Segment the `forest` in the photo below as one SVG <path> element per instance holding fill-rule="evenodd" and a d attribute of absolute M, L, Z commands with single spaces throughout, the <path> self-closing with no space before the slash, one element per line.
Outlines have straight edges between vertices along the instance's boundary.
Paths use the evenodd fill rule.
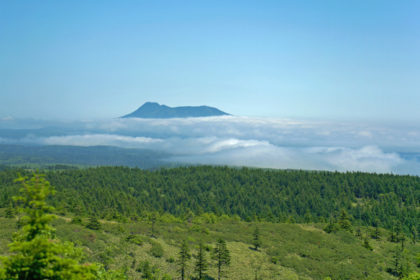
<path fill-rule="evenodd" d="M 31 187 L 34 171 L 3 166 L 0 169 L 0 254 L 9 276 L 19 270 L 21 252 L 31 251 L 44 237 L 45 250 L 51 250 L 48 240 L 55 238 L 60 246 L 54 246 L 57 257 L 55 261 L 75 273 L 75 278 L 66 278 L 60 271 L 56 279 L 366 279 L 419 279 L 420 248 L 418 244 L 420 183 L 420 177 L 361 173 L 349 173 L 198 166 L 167 168 L 152 171 L 123 167 L 102 167 L 82 169 L 63 166 L 42 170 L 42 181 L 46 189 L 41 197 L 26 191 L 27 196 L 38 199 L 36 205 L 42 205 L 41 211 L 34 214 L 31 207 L 24 208 L 22 182 Z M 42 226 L 36 226 L 41 237 L 19 244 L 33 234 L 33 225 L 41 222 Z M 57 267 L 49 267 L 48 272 L 54 274 Z M 75 257 L 71 260 L 65 258 L 70 255 Z"/>
<path fill-rule="evenodd" d="M 414 228 L 420 232 L 420 210 L 420 178 L 416 176 L 406 176 L 352 172 L 344 173 L 320 171 L 274 170 L 204 166 L 192 166 L 161 169 L 152 171 L 123 167 L 100 167 L 96 168 L 46 171 L 46 177 L 57 190 L 57 194 L 50 202 L 61 214 L 70 213 L 81 216 L 94 216 L 110 220 L 123 218 L 132 219 L 139 219 L 148 215 L 152 212 L 169 215 L 184 220 L 207 213 L 217 217 L 225 215 L 249 222 L 258 221 L 289 223 L 327 222 L 336 218 L 342 208 L 348 212 L 354 224 L 368 226 L 379 226 L 391 230 L 399 226 L 407 234 Z M 6 168 L 0 172 L 0 182 L 2 190 L 0 197 L 0 207 L 11 207 L 11 197 L 16 194 L 19 186 L 14 181 L 18 174 L 25 175 L 29 171 Z"/>

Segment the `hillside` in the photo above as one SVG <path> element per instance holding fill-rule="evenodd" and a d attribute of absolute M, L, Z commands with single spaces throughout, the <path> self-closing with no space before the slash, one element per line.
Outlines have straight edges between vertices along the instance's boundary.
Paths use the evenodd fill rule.
<path fill-rule="evenodd" d="M 176 118 L 199 117 L 222 116 L 228 114 L 216 108 L 211 107 L 207 106 L 191 106 L 171 107 L 152 102 L 147 102 L 144 104 L 135 111 L 122 117 L 123 118 Z"/>
<path fill-rule="evenodd" d="M 306 171 L 272 170 L 202 166 L 200 167 L 182 167 L 152 171 L 147 171 L 136 168 L 116 167 L 104 167 L 76 170 L 46 171 L 46 177 L 56 188 L 59 194 L 50 202 L 62 212 L 83 215 L 96 215 L 102 218 L 113 219 L 120 217 L 134 218 L 143 216 L 149 212 L 157 211 L 170 214 L 177 218 L 186 219 L 190 216 L 205 213 L 213 213 L 218 216 L 223 215 L 236 216 L 245 221 L 296 222 L 300 223 L 313 222 L 326 222 L 336 219 L 342 209 L 348 212 L 355 225 L 370 226 L 378 226 L 389 229 L 400 228 L 408 234 L 415 228 L 420 233 L 420 178 L 415 176 L 402 176 L 361 173 L 314 172 Z M 8 169 L 0 172 L 0 182 L 1 188 L 0 207 L 7 207 L 13 195 L 17 193 L 18 186 L 13 181 L 19 173 L 30 174 L 24 170 Z"/>
<path fill-rule="evenodd" d="M 226 241 L 231 260 L 223 279 L 334 279 L 397 279 L 396 275 L 419 271 L 420 246 L 418 242 L 419 210 L 419 177 L 352 173 L 315 172 L 202 166 L 165 169 L 151 171 L 122 167 L 104 167 L 84 169 L 65 169 L 45 170 L 46 178 L 55 186 L 56 194 L 47 201 L 55 206 L 57 218 L 53 223 L 58 237 L 64 241 L 70 241 L 83 250 L 87 261 L 103 264 L 106 269 L 122 271 L 129 279 L 177 279 L 179 275 L 179 245 L 185 240 L 193 256 L 186 267 L 187 279 L 195 279 L 194 266 L 198 243 L 203 243 L 208 264 L 207 279 L 216 279 L 217 273 L 213 253 L 217 239 Z M 14 182 L 19 173 L 30 176 L 31 171 L 5 167 L 0 169 L 0 255 L 9 255 L 7 246 L 13 233 L 19 228 L 19 219 L 12 198 L 20 186 Z"/>
<path fill-rule="evenodd" d="M 216 275 L 215 261 L 210 258 L 216 239 L 221 238 L 227 241 L 227 246 L 231 256 L 231 264 L 227 269 L 226 279 L 254 279 L 256 274 L 261 279 L 324 279 L 329 276 L 333 279 L 397 279 L 386 271 L 393 267 L 395 251 L 401 245 L 387 241 L 388 231 L 381 230 L 381 239 L 369 239 L 372 251 L 363 247 L 363 241 L 349 232 L 341 231 L 330 234 L 323 232 L 321 224 L 281 224 L 263 222 L 248 223 L 231 220 L 222 220 L 208 223 L 196 221 L 192 222 L 170 222 L 162 217 L 155 223 L 152 238 L 152 224 L 148 220 L 126 223 L 102 221 L 100 230 L 92 230 L 85 227 L 89 220 L 85 219 L 81 223 L 71 223 L 71 217 L 61 217 L 53 223 L 57 228 L 58 237 L 63 240 L 71 241 L 83 248 L 88 260 L 103 263 L 107 268 L 124 270 L 130 279 L 177 279 L 177 260 L 181 241 L 186 239 L 193 255 L 196 255 L 198 241 L 203 241 L 207 249 L 206 257 L 210 264 L 208 274 L 214 279 Z M 16 219 L 0 218 L 0 253 L 8 252 L 6 245 L 16 227 Z M 415 256 L 420 253 L 420 246 L 406 242 L 406 255 L 412 271 L 417 271 Z M 252 249 L 252 237 L 255 226 L 260 228 L 262 247 L 257 251 Z M 140 278 L 144 273 L 144 267 L 147 262 L 151 268 L 155 267 L 155 275 L 160 275 L 160 278 Z M 194 275 L 194 257 L 188 262 L 187 279 Z M 374 229 L 362 228 L 363 234 L 367 234 Z"/>

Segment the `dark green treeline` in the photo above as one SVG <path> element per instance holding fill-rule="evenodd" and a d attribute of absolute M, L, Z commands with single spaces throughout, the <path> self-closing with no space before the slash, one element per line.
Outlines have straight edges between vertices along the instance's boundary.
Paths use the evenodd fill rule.
<path fill-rule="evenodd" d="M 145 171 L 137 168 L 115 167 L 104 167 L 76 170 L 46 171 L 46 177 L 57 190 L 57 194 L 51 202 L 59 211 L 84 216 L 95 216 L 112 219 L 120 217 L 133 218 L 140 218 L 151 212 L 169 213 L 179 218 L 186 219 L 205 213 L 212 213 L 219 215 L 237 216 L 246 221 L 262 220 L 276 222 L 325 222 L 344 209 L 348 212 L 354 224 L 377 226 L 391 229 L 397 226 L 408 232 L 415 226 L 420 233 L 420 226 L 416 221 L 420 220 L 420 178 L 416 176 L 404 176 L 362 173 L 358 172 L 352 173 L 254 169 L 204 166 Z M 19 172 L 25 175 L 26 171 L 14 169 L 0 170 L 0 207 L 10 207 L 11 196 L 16 194 L 18 188 L 13 181 Z"/>

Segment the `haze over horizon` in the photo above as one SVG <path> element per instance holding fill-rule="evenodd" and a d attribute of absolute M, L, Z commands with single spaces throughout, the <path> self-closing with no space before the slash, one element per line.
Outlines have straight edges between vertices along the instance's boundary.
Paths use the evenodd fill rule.
<path fill-rule="evenodd" d="M 263 167 L 378 172 L 420 175 L 420 32 L 420 1 L 328 1 L 321 4 L 317 1 L 181 1 L 102 1 L 101 5 L 90 1 L 48 1 L 0 1 L 0 144 L 93 146 L 100 145 L 161 151 L 172 156 L 169 160 L 193 163 L 241 165 Z M 190 119 L 118 119 L 138 109 L 144 102 L 157 102 L 171 107 L 204 105 L 214 107 L 233 116 Z"/>
<path fill-rule="evenodd" d="M 180 3 L 169 1 L 103 1 L 100 6 L 96 2 L 76 1 L 67 2 L 47 1 L 2 1 L 0 5 L 0 118 L 71 119 L 95 119 L 112 118 L 134 110 L 146 101 L 156 101 L 170 106 L 205 105 L 219 108 L 234 115 L 267 117 L 362 121 L 420 121 L 420 87 L 419 81 L 420 71 L 420 20 L 418 16 L 420 5 L 419 1 L 358 1 L 344 2 L 330 1 L 320 6 L 318 1 L 260 1 L 222 2 L 184 1 Z"/>

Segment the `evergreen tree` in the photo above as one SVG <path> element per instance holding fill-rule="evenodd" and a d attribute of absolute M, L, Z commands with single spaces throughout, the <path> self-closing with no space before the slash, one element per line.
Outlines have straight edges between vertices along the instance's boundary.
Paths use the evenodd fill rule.
<path fill-rule="evenodd" d="M 21 219 L 22 228 L 14 235 L 10 248 L 12 255 L 3 258 L 4 268 L 4 279 L 34 280 L 43 279 L 65 280 L 72 279 L 97 279 L 98 266 L 94 265 L 79 265 L 81 251 L 76 249 L 71 242 L 62 243 L 55 238 L 55 230 L 49 223 L 56 217 L 51 214 L 53 207 L 49 206 L 45 200 L 49 195 L 55 193 L 49 182 L 41 175 L 35 174 L 29 179 L 26 177 L 20 177 L 17 181 L 21 183 L 20 195 L 14 199 L 20 204 L 19 211 L 24 213 Z"/>
<path fill-rule="evenodd" d="M 186 271 L 187 265 L 188 260 L 191 258 L 191 254 L 189 252 L 189 248 L 186 240 L 184 240 L 181 245 L 180 251 L 178 255 L 178 262 L 180 275 L 182 280 L 186 279 L 185 278 Z"/>
<path fill-rule="evenodd" d="M 402 225 L 400 221 L 397 221 L 396 223 L 395 230 L 396 238 L 396 242 L 400 242 L 402 237 L 403 238 L 404 238 L 402 230 Z"/>
<path fill-rule="evenodd" d="M 391 242 L 398 242 L 398 237 L 395 231 L 395 226 L 393 226 L 391 230 L 391 232 L 388 240 Z"/>
<path fill-rule="evenodd" d="M 381 238 L 380 230 L 379 229 L 378 225 L 375 225 L 374 231 L 372 232 L 371 236 L 373 239 L 380 240 Z"/>
<path fill-rule="evenodd" d="M 15 217 L 15 213 L 13 208 L 9 207 L 7 209 L 6 207 L 5 214 L 5 218 L 13 218 Z"/>
<path fill-rule="evenodd" d="M 137 271 L 142 273 L 141 275 L 141 279 L 152 280 L 159 280 L 159 268 L 155 265 L 151 265 L 149 261 L 144 261 L 143 263 L 142 261 L 137 269 Z"/>
<path fill-rule="evenodd" d="M 396 276 L 400 279 L 409 275 L 410 269 L 410 261 L 408 260 L 407 251 L 404 249 L 398 246 L 396 246 L 394 256 L 394 267 L 389 271 L 395 276 Z"/>
<path fill-rule="evenodd" d="M 253 233 L 253 238 L 252 243 L 254 246 L 255 251 L 256 249 L 257 251 L 259 247 L 260 247 L 262 243 L 260 237 L 259 229 L 258 226 L 256 226 Z"/>
<path fill-rule="evenodd" d="M 413 244 L 416 244 L 418 236 L 417 231 L 415 226 L 413 225 L 411 228 L 411 239 Z"/>
<path fill-rule="evenodd" d="M 221 238 L 217 241 L 215 249 L 214 247 L 213 258 L 216 260 L 216 264 L 218 272 L 218 279 L 220 280 L 224 273 L 223 268 L 223 267 L 231 265 L 230 264 L 230 254 L 225 241 Z"/>
<path fill-rule="evenodd" d="M 97 218 L 95 217 L 90 217 L 89 220 L 88 225 L 87 223 L 86 227 L 93 230 L 97 230 L 101 229 L 101 225 Z"/>
<path fill-rule="evenodd" d="M 205 274 L 208 268 L 208 265 L 205 253 L 204 244 L 201 242 L 200 242 L 198 247 L 198 251 L 196 256 L 195 271 L 197 274 L 198 279 L 204 279 Z"/>
<path fill-rule="evenodd" d="M 360 228 L 358 227 L 356 230 L 355 236 L 359 238 L 362 238 L 362 232 Z"/>
<path fill-rule="evenodd" d="M 352 225 L 348 214 L 343 208 L 340 213 L 339 219 L 338 222 L 340 229 L 346 230 L 347 231 L 352 232 Z"/>
<path fill-rule="evenodd" d="M 155 238 L 156 237 L 155 232 L 155 226 L 158 219 L 158 215 L 160 215 L 156 212 L 154 212 L 150 214 L 148 218 L 151 225 L 151 237 Z"/>
<path fill-rule="evenodd" d="M 101 218 L 124 220 L 129 217 L 137 217 L 147 212 L 151 213 L 165 210 L 177 218 L 192 221 L 192 218 L 205 212 L 221 215 L 237 216 L 244 220 L 263 219 L 272 220 L 276 216 L 278 221 L 299 222 L 312 220 L 318 222 L 326 222 L 334 209 L 346 209 L 349 219 L 353 218 L 358 225 L 373 226 L 376 219 L 380 219 L 380 226 L 391 230 L 394 221 L 398 220 L 402 222 L 402 230 L 408 235 L 412 226 L 418 224 L 417 203 L 419 199 L 418 187 L 420 178 L 413 176 L 382 175 L 358 173 L 334 173 L 324 172 L 255 170 L 202 166 L 199 167 L 182 167 L 169 170 L 157 170 L 152 172 L 124 167 L 100 167 L 91 169 L 54 171 L 47 172 L 48 179 L 64 191 L 54 199 L 53 203 L 63 211 L 76 215 L 89 217 L 102 213 Z M 12 181 L 17 170 L 9 169 L 0 172 L 1 191 L 0 204 L 3 208 L 9 205 L 9 197 L 15 190 L 15 185 Z M 355 207 L 350 207 L 349 201 L 359 201 Z M 334 222 L 338 226 L 340 214 Z"/>
<path fill-rule="evenodd" d="M 330 218 L 329 222 L 325 228 L 324 229 L 325 232 L 329 233 L 333 233 L 338 231 L 339 229 L 338 224 L 334 222 L 333 218 Z"/>
<path fill-rule="evenodd" d="M 363 242 L 363 247 L 364 247 L 369 250 L 372 251 L 373 249 L 370 244 L 368 239 L 367 236 L 365 236 Z"/>

